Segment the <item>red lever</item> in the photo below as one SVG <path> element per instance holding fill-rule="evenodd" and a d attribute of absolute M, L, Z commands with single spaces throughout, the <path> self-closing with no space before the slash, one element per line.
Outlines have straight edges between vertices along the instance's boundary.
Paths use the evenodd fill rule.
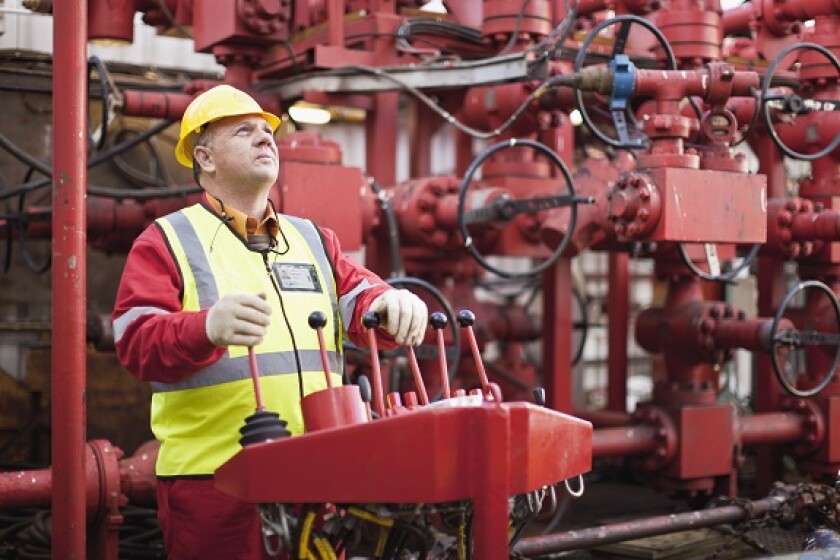
<path fill-rule="evenodd" d="M 256 410 L 260 411 L 265 409 L 262 399 L 259 378 L 259 371 L 253 346 L 249 346 L 248 349 L 250 372 L 253 384 L 256 403 Z"/>
<path fill-rule="evenodd" d="M 326 353 L 322 330 L 325 325 L 326 327 L 327 317 L 322 311 L 313 311 L 308 318 L 309 326 L 315 330 L 317 334 L 320 354 L 321 359 L 327 386 L 328 388 L 332 388 L 332 383 L 329 366 L 328 357 Z"/>
<path fill-rule="evenodd" d="M 445 352 L 443 329 L 447 326 L 448 320 L 445 314 L 439 311 L 431 314 L 429 320 L 430 324 L 436 332 L 439 361 L 439 366 L 441 378 L 442 390 L 442 395 L 444 399 L 450 399 L 450 391 L 448 369 Z"/>
<path fill-rule="evenodd" d="M 375 312 L 368 312 L 363 315 L 362 322 L 363 326 L 368 329 L 369 345 L 371 356 L 371 362 L 373 382 L 373 389 L 374 407 L 380 418 L 384 418 L 385 409 L 382 380 L 376 337 L 374 329 L 378 327 L 380 323 L 380 316 Z"/>
<path fill-rule="evenodd" d="M 410 368 L 412 373 L 421 404 L 426 406 L 429 402 L 427 392 L 420 372 L 413 346 L 408 346 L 407 350 Z"/>
<path fill-rule="evenodd" d="M 461 310 L 457 316 L 457 321 L 460 326 L 466 330 L 478 374 L 480 378 L 483 393 L 488 395 L 489 387 L 489 383 L 480 354 L 479 350 L 472 327 L 475 321 L 475 316 L 470 310 Z"/>

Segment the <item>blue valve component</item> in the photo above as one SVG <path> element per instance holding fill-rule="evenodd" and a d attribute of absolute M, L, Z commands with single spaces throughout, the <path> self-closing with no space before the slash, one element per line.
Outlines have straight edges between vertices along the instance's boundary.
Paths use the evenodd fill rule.
<path fill-rule="evenodd" d="M 627 103 L 634 92 L 635 80 L 635 67 L 627 54 L 618 54 L 609 62 L 609 67 L 613 72 L 614 76 L 613 81 L 613 88 L 610 103 L 610 109 L 618 109 L 623 110 L 627 108 Z"/>
<path fill-rule="evenodd" d="M 634 93 L 635 81 L 635 66 L 626 54 L 618 54 L 609 62 L 609 67 L 613 72 L 613 87 L 610 102 L 610 110 L 620 142 L 629 147 L 641 147 L 644 143 L 643 139 L 631 138 L 628 129 L 626 114 L 629 100 Z"/>

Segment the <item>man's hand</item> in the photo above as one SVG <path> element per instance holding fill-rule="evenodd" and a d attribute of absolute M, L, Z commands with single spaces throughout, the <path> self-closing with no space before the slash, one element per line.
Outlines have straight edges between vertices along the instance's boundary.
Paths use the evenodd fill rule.
<path fill-rule="evenodd" d="M 427 323 L 428 311 L 424 302 L 414 294 L 404 289 L 393 289 L 384 293 L 373 301 L 369 310 L 379 313 L 386 331 L 393 336 L 399 345 L 415 346 L 421 343 L 424 337 Z"/>
<path fill-rule="evenodd" d="M 271 307 L 265 300 L 264 296 L 244 293 L 233 293 L 225 296 L 211 307 L 207 315 L 206 324 L 206 332 L 209 339 L 216 346 L 229 346 L 233 345 L 254 346 L 261 342 L 265 334 L 270 321 Z"/>

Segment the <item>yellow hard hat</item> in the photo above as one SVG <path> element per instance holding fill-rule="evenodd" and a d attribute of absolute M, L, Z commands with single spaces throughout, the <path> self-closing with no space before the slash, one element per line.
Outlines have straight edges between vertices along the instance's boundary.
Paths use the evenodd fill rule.
<path fill-rule="evenodd" d="M 261 115 L 270 125 L 274 132 L 282 121 L 273 114 L 263 111 L 257 102 L 248 94 L 229 85 L 218 85 L 197 96 L 187 107 L 181 120 L 180 135 L 175 150 L 176 160 L 186 167 L 193 168 L 193 140 L 191 136 L 198 134 L 205 125 L 222 118 L 233 116 L 254 114 Z"/>

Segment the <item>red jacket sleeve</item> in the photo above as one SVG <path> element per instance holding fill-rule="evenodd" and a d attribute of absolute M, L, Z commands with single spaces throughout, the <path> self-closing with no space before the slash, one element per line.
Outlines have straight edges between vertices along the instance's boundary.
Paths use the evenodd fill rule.
<path fill-rule="evenodd" d="M 133 375 L 142 380 L 172 383 L 183 379 L 218 360 L 226 349 L 217 347 L 210 342 L 206 334 L 205 325 L 207 311 L 187 312 L 181 309 L 182 281 L 175 261 L 157 225 L 152 224 L 136 239 L 127 259 L 117 294 L 113 315 L 116 353 L 120 361 Z"/>
<path fill-rule="evenodd" d="M 340 301 L 345 297 L 349 297 L 354 305 L 352 319 L 344 325 L 348 337 L 353 344 L 360 347 L 368 347 L 368 334 L 361 322 L 362 317 L 369 309 L 373 301 L 384 292 L 393 288 L 378 276 L 342 252 L 338 238 L 332 230 L 325 228 L 320 228 L 326 251 L 334 266 L 337 288 L 337 295 Z M 388 350 L 398 346 L 392 336 L 382 329 L 376 329 L 377 341 L 380 348 Z M 356 288 L 362 288 L 353 298 L 352 295 Z"/>

